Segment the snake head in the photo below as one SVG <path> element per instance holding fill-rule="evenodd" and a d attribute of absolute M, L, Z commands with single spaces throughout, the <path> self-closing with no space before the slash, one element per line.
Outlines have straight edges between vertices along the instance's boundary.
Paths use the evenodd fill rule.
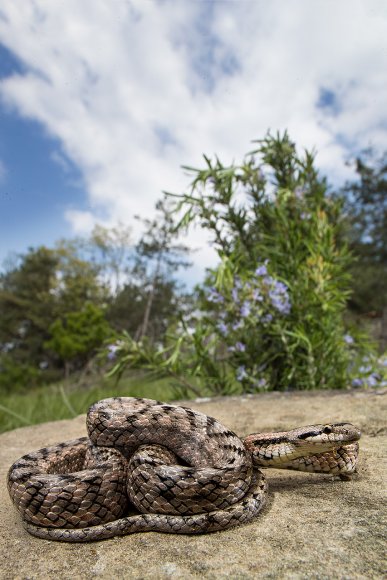
<path fill-rule="evenodd" d="M 344 423 L 336 423 L 320 424 L 298 428 L 289 432 L 292 442 L 297 446 L 307 444 L 311 446 L 317 446 L 321 449 L 325 447 L 330 449 L 360 440 L 361 434 L 360 429 L 350 423 Z"/>
<path fill-rule="evenodd" d="M 244 439 L 244 445 L 251 452 L 254 465 L 261 466 L 298 469 L 304 469 L 298 460 L 304 458 L 333 452 L 333 455 L 341 449 L 348 449 L 357 457 L 358 443 L 361 433 L 359 429 L 350 423 L 329 423 L 300 427 L 289 431 L 266 433 L 258 433 L 250 435 Z M 294 460 L 297 460 L 297 467 L 294 467 Z"/>

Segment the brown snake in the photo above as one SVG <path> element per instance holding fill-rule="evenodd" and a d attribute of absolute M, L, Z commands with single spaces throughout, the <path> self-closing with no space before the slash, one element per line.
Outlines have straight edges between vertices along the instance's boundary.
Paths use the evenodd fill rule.
<path fill-rule="evenodd" d="M 360 430 L 348 423 L 307 426 L 285 432 L 253 434 L 242 440 L 215 419 L 188 408 L 170 405 L 148 399 L 128 398 L 104 399 L 90 407 L 87 418 L 88 437 L 66 442 L 25 455 L 12 465 L 8 474 L 8 487 L 11 498 L 21 515 L 27 531 L 36 536 L 57 541 L 83 542 L 143 531 L 192 534 L 220 530 L 253 520 L 265 502 L 267 486 L 259 467 L 272 467 L 335 474 L 347 479 L 356 469 Z"/>

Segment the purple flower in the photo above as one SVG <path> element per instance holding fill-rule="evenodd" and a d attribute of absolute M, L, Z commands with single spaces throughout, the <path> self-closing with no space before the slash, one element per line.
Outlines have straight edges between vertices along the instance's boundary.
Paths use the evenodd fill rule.
<path fill-rule="evenodd" d="M 260 265 L 255 271 L 255 275 L 258 276 L 266 276 L 267 274 L 267 269 L 266 265 Z"/>
<path fill-rule="evenodd" d="M 234 346 L 230 346 L 228 349 L 229 352 L 237 352 L 235 351 L 241 352 L 245 352 L 246 348 L 245 344 L 241 343 L 243 342 L 238 341 Z"/>
<path fill-rule="evenodd" d="M 240 313 L 242 317 L 246 317 L 250 315 L 251 309 L 250 303 L 247 301 L 245 301 L 242 305 L 241 310 L 240 308 Z"/>
<path fill-rule="evenodd" d="M 276 281 L 274 285 L 274 288 L 277 293 L 282 294 L 287 294 L 288 290 L 288 288 L 283 282 L 277 281 Z"/>
<path fill-rule="evenodd" d="M 354 343 L 354 340 L 352 336 L 348 334 L 345 334 L 347 335 L 343 335 L 345 336 L 343 337 L 346 344 L 350 345 Z"/>
<path fill-rule="evenodd" d="M 305 189 L 303 187 L 299 186 L 297 186 L 294 191 L 294 194 L 297 199 L 302 199 L 304 195 L 305 191 Z"/>
<path fill-rule="evenodd" d="M 289 301 L 286 301 L 282 303 L 281 306 L 277 306 L 277 310 L 282 314 L 286 314 L 285 315 L 289 314 L 291 310 L 291 306 Z"/>
<path fill-rule="evenodd" d="M 227 335 L 228 331 L 228 326 L 223 322 L 219 322 L 217 325 L 218 330 L 219 330 L 222 335 Z"/>
<path fill-rule="evenodd" d="M 222 303 L 224 300 L 224 298 L 215 288 L 211 288 L 208 297 L 208 301 L 215 303 Z"/>
<path fill-rule="evenodd" d="M 254 386 L 258 388 L 262 389 L 267 387 L 267 382 L 265 378 L 262 378 L 255 382 Z"/>
<path fill-rule="evenodd" d="M 359 378 L 356 378 L 352 380 L 352 386 L 356 388 L 358 387 L 362 387 L 363 385 L 363 380 Z"/>
<path fill-rule="evenodd" d="M 117 344 L 110 344 L 112 345 L 108 345 L 107 350 L 108 351 L 107 356 L 108 360 L 114 360 L 116 357 L 117 349 L 118 351 L 119 347 Z"/>
<path fill-rule="evenodd" d="M 263 282 L 268 286 L 271 286 L 274 281 L 274 279 L 269 275 L 268 275 L 263 278 Z"/>
<path fill-rule="evenodd" d="M 360 372 L 364 374 L 369 373 L 372 369 L 372 367 L 368 365 L 369 366 L 362 366 L 359 368 L 359 372 Z"/>
<path fill-rule="evenodd" d="M 238 381 L 242 381 L 244 379 L 248 376 L 244 365 L 240 366 L 239 366 L 237 370 L 236 377 Z"/>
<path fill-rule="evenodd" d="M 253 294 L 253 299 L 259 302 L 262 302 L 263 300 L 263 298 L 259 290 L 260 289 L 254 289 Z"/>
<path fill-rule="evenodd" d="M 375 377 L 371 375 L 366 379 L 367 383 L 367 385 L 371 387 L 375 387 L 376 386 L 378 382 L 376 378 Z"/>
<path fill-rule="evenodd" d="M 272 304 L 275 309 L 282 314 L 287 314 L 290 312 L 291 306 L 287 296 L 280 296 L 275 292 L 270 290 L 269 294 Z"/>
<path fill-rule="evenodd" d="M 232 293 L 232 299 L 235 301 L 233 302 L 238 302 L 239 298 L 238 297 L 238 291 L 236 287 L 235 286 L 232 290 L 231 295 Z"/>
<path fill-rule="evenodd" d="M 264 324 L 269 323 L 273 320 L 273 318 L 272 314 L 269 313 L 267 314 L 262 317 L 262 321 Z"/>
<path fill-rule="evenodd" d="M 245 344 L 239 341 L 235 343 L 235 350 L 240 352 L 244 352 L 246 349 L 246 348 Z"/>
<path fill-rule="evenodd" d="M 237 330 L 243 326 L 243 322 L 240 320 L 232 324 L 232 330 Z"/>
<path fill-rule="evenodd" d="M 272 303 L 273 307 L 277 310 L 282 314 L 289 314 L 291 307 L 288 294 L 288 290 L 287 286 L 283 283 L 279 281 L 274 281 L 273 285 L 269 292 L 269 297 Z"/>

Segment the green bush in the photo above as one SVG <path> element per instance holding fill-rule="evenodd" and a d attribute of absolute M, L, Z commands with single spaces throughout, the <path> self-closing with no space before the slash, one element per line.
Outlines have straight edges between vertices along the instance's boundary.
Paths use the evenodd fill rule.
<path fill-rule="evenodd" d="M 41 381 L 41 371 L 33 366 L 20 362 L 16 362 L 10 357 L 5 354 L 3 354 L 0 359 L 0 392 L 7 393 L 34 388 Z"/>
<path fill-rule="evenodd" d="M 217 159 L 213 162 L 205 156 L 206 167 L 202 169 L 185 168 L 194 174 L 191 192 L 177 196 L 176 210 L 179 214 L 178 228 L 183 229 L 195 222 L 211 233 L 214 246 L 219 256 L 219 266 L 208 272 L 204 285 L 198 288 L 196 311 L 175 325 L 158 351 L 123 336 L 116 353 L 117 362 L 112 372 L 118 374 L 127 366 L 141 366 L 180 378 L 183 387 L 204 393 L 254 392 L 266 389 L 282 389 L 343 388 L 349 384 L 351 349 L 346 338 L 343 316 L 349 294 L 348 265 L 351 258 L 345 246 L 337 243 L 340 227 L 341 203 L 328 195 L 326 181 L 319 176 L 314 164 L 314 155 L 308 152 L 298 156 L 295 146 L 286 134 L 274 137 L 269 134 L 259 142 L 257 150 L 249 154 L 241 165 L 226 167 Z"/>
<path fill-rule="evenodd" d="M 45 342 L 44 346 L 55 353 L 64 366 L 66 376 L 68 376 L 71 370 L 81 367 L 95 355 L 96 351 L 113 332 L 105 318 L 103 309 L 88 302 L 82 310 L 68 313 L 63 319 L 57 319 L 50 327 L 51 339 Z"/>

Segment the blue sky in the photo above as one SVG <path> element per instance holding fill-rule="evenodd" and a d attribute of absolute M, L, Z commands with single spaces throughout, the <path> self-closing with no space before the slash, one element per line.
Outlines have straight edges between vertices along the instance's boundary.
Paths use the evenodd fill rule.
<path fill-rule="evenodd" d="M 259 0 L 229 1 L 193 0 L 70 0 L 48 3 L 44 0 L 23 0 L 23 11 L 14 0 L 2 0 L 0 12 L 0 262 L 11 252 L 24 252 L 29 246 L 52 245 L 58 238 L 87 234 L 95 223 L 111 226 L 120 221 L 133 227 L 133 239 L 139 234 L 135 214 L 150 217 L 162 190 L 182 191 L 189 182 L 180 165 L 200 166 L 202 153 L 217 154 L 225 162 L 238 161 L 251 147 L 251 140 L 262 137 L 268 130 L 287 130 L 300 147 L 317 148 L 317 164 L 330 181 L 339 184 L 353 175 L 344 161 L 371 144 L 379 151 L 387 150 L 387 4 L 382 0 L 279 0 L 270 3 Z M 195 266 L 190 275 L 193 279 L 215 260 L 200 231 L 190 233 L 189 243 L 202 249 L 194 255 Z"/>
<path fill-rule="evenodd" d="M 68 222 L 65 218 L 65 211 L 70 207 L 87 209 L 87 192 L 84 186 L 81 172 L 71 160 L 62 156 L 60 141 L 48 133 L 42 124 L 32 119 L 23 117 L 15 110 L 7 106 L 0 106 L 0 225 L 1 237 L 0 260 L 6 258 L 8 254 L 23 252 L 29 247 L 35 247 L 42 244 L 53 245 L 59 238 L 71 235 Z M 4 79 L 14 74 L 24 74 L 27 69 L 4 45 L 0 45 L 0 79 Z"/>

